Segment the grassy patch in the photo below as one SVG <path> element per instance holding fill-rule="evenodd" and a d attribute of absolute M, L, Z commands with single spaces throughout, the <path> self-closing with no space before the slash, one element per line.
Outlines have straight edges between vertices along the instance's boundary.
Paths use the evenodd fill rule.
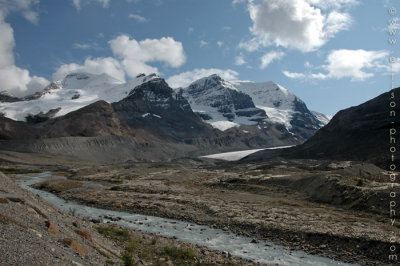
<path fill-rule="evenodd" d="M 51 181 L 47 181 L 34 185 L 35 188 L 48 191 L 55 193 L 59 193 L 73 189 L 78 188 L 80 188 L 83 184 L 82 182 L 71 180 L 53 180 Z"/>
<path fill-rule="evenodd" d="M 114 261 L 110 260 L 112 259 L 108 259 L 105 261 L 106 265 L 114 265 Z"/>
<path fill-rule="evenodd" d="M 162 253 L 162 255 L 169 257 L 172 261 L 178 263 L 182 263 L 188 260 L 193 260 L 195 257 L 194 253 L 192 250 L 188 249 L 183 249 L 175 247 L 165 247 Z"/>
<path fill-rule="evenodd" d="M 102 226 L 95 228 L 99 233 L 115 241 L 116 241 L 124 247 L 124 251 L 121 256 L 121 258 L 125 266 L 129 266 L 136 265 L 132 257 L 139 247 L 142 241 L 133 237 L 129 231 L 129 230 L 112 226 Z"/>
<path fill-rule="evenodd" d="M 4 174 L 22 174 L 35 173 L 39 173 L 42 171 L 38 170 L 26 169 L 10 168 L 6 167 L 8 168 L 0 168 L 0 172 L 2 172 Z"/>
<path fill-rule="evenodd" d="M 148 168 L 164 168 L 168 167 L 168 165 L 157 163 L 153 163 L 149 165 Z"/>
<path fill-rule="evenodd" d="M 132 255 L 127 252 L 125 252 L 123 253 L 121 258 L 124 264 L 122 265 L 127 266 L 132 266 L 136 265 L 132 257 Z"/>
<path fill-rule="evenodd" d="M 95 229 L 102 235 L 113 240 L 124 249 L 120 258 L 126 266 L 136 265 L 136 261 L 132 258 L 136 257 L 147 262 L 151 265 L 159 265 L 158 263 L 161 258 L 167 259 L 173 263 L 173 265 L 196 265 L 197 261 L 195 253 L 192 249 L 177 247 L 169 244 L 165 244 L 156 237 L 146 238 L 134 237 L 130 231 L 130 230 L 114 226 L 100 226 Z"/>
<path fill-rule="evenodd" d="M 67 177 L 72 177 L 74 174 L 70 172 L 64 171 L 60 171 L 62 172 L 55 172 L 55 175 L 59 176 L 63 176 L 69 178 Z"/>
<path fill-rule="evenodd" d="M 124 176 L 125 181 L 126 180 L 132 180 L 136 179 L 140 177 L 139 175 L 133 174 L 134 175 Z"/>
<path fill-rule="evenodd" d="M 123 242 L 131 240 L 131 236 L 130 232 L 126 229 L 124 229 L 112 226 L 100 226 L 95 229 L 99 232 L 99 233 L 113 240 L 115 240 Z"/>

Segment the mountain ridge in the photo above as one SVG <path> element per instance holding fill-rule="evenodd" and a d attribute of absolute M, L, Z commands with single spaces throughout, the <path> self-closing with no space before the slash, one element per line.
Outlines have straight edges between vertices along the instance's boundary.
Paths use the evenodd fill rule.
<path fill-rule="evenodd" d="M 105 74 L 96 75 L 83 72 L 70 73 L 62 80 L 54 81 L 41 91 L 25 97 L 21 98 L 14 97 L 4 92 L 0 92 L 0 111 L 6 116 L 15 120 L 25 121 L 27 116 L 34 116 L 40 113 L 44 114 L 52 110 L 60 109 L 53 116 L 57 117 L 68 113 L 95 102 L 99 100 L 103 100 L 110 103 L 117 102 L 128 96 L 129 93 L 137 86 L 150 80 L 160 78 L 158 75 L 154 74 L 147 75 L 143 74 L 139 74 L 132 80 L 126 83 L 117 80 Z M 255 115 L 255 120 L 261 120 L 266 118 L 263 112 L 270 113 L 269 118 L 271 122 L 283 123 L 289 131 L 291 126 L 288 116 L 288 108 L 285 109 L 280 106 L 274 106 L 266 104 L 261 105 L 256 102 L 258 100 L 257 95 L 250 95 L 249 90 L 243 88 L 250 85 L 266 85 L 278 88 L 291 97 L 297 97 L 278 84 L 273 82 L 256 83 L 246 82 L 229 82 L 224 80 L 219 76 L 215 74 L 195 81 L 191 84 L 195 84 L 214 79 L 218 81 L 225 89 L 234 92 L 236 98 L 243 98 L 232 102 L 237 105 L 245 103 L 245 106 L 237 106 L 239 113 L 225 113 L 227 123 L 236 116 L 241 118 L 237 124 L 255 125 L 257 121 L 253 121 L 245 118 Z M 274 94 L 273 100 L 276 105 L 283 102 L 279 94 Z M 321 115 L 321 120 L 315 117 L 322 125 L 329 119 L 325 115 Z M 224 130 L 236 125 L 234 123 L 229 124 Z M 202 116 L 202 110 L 200 110 L 199 115 Z M 268 93 L 268 90 L 264 90 L 263 93 Z M 213 88 L 208 88 L 209 92 Z M 202 118 L 207 118 L 204 114 Z M 282 121 L 282 116 L 285 117 Z"/>
<path fill-rule="evenodd" d="M 347 160 L 371 162 L 387 170 L 391 163 L 400 163 L 396 155 L 392 161 L 390 149 L 393 144 L 390 143 L 389 129 L 394 128 L 398 133 L 400 129 L 400 122 L 394 117 L 390 117 L 390 110 L 400 114 L 400 108 L 397 104 L 392 110 L 389 105 L 392 95 L 400 95 L 400 88 L 395 88 L 361 104 L 340 111 L 332 118 L 328 124 L 316 132 L 317 133 L 301 145 L 281 151 L 266 151 L 253 154 L 242 160 L 245 161 L 259 161 L 274 157 L 278 157 L 302 159 L 316 159 Z"/>
<path fill-rule="evenodd" d="M 327 116 L 320 113 L 317 115 L 310 111 L 304 102 L 285 88 L 278 84 L 270 81 L 261 83 L 247 82 L 229 82 L 224 80 L 219 76 L 215 74 L 195 81 L 187 87 L 180 90 L 185 98 L 186 97 L 194 110 L 202 117 L 204 121 L 223 131 L 233 127 L 239 127 L 242 125 L 252 125 L 260 128 L 265 128 L 273 124 L 278 124 L 282 125 L 297 138 L 300 142 L 306 140 L 312 135 L 330 119 Z M 244 95 L 239 98 L 238 95 Z"/>
<path fill-rule="evenodd" d="M 273 125 L 263 131 L 250 126 L 230 129 L 225 132 L 219 131 L 203 121 L 200 117 L 193 112 L 187 100 L 179 93 L 173 90 L 163 79 L 154 76 L 140 85 L 136 86 L 122 100 L 112 103 L 101 100 L 90 104 L 61 116 L 50 118 L 51 112 L 39 114 L 31 117 L 31 124 L 10 119 L 4 116 L 0 117 L 0 126 L 3 130 L 0 136 L 0 149 L 29 153 L 49 153 L 55 155 L 68 154 L 77 158 L 90 158 L 94 160 L 109 161 L 130 159 L 135 160 L 168 160 L 178 157 L 203 155 L 214 152 L 264 147 L 292 145 L 298 143 L 286 130 L 278 125 Z"/>

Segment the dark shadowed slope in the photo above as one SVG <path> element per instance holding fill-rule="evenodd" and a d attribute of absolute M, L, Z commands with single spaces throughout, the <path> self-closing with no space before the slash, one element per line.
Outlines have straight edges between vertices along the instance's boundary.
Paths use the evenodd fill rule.
<path fill-rule="evenodd" d="M 288 158 L 305 158 L 322 159 L 351 160 L 368 161 L 383 167 L 387 168 L 391 160 L 390 144 L 390 128 L 394 128 L 400 133 L 400 112 L 398 100 L 400 95 L 400 88 L 396 88 L 358 106 L 349 108 L 338 112 L 327 125 L 319 130 L 316 134 L 303 144 L 286 150 L 270 152 L 268 151 L 256 153 L 244 159 L 246 161 L 258 161 L 273 157 L 280 156 Z M 391 109 L 396 111 L 396 116 L 391 118 L 390 114 Z M 396 108 L 390 108 L 390 101 L 396 102 Z M 395 161 L 399 161 L 395 156 Z"/>

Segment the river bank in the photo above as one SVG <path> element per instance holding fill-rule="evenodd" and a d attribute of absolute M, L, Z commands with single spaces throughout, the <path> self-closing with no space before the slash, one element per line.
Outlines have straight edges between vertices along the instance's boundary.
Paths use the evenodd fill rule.
<path fill-rule="evenodd" d="M 50 172 L 36 174 L 17 175 L 17 183 L 24 188 L 33 192 L 64 211 L 70 211 L 76 216 L 89 220 L 98 224 L 116 224 L 124 227 L 133 229 L 182 241 L 197 246 L 205 246 L 226 257 L 231 259 L 219 261 L 226 263 L 232 260 L 232 258 L 238 257 L 266 265 L 344 265 L 346 264 L 318 256 L 314 256 L 303 252 L 297 252 L 275 244 L 271 242 L 260 242 L 250 238 L 236 235 L 223 230 L 215 229 L 205 226 L 200 226 L 192 223 L 188 223 L 177 220 L 173 220 L 151 216 L 147 216 L 118 211 L 113 211 L 85 206 L 72 202 L 64 200 L 48 192 L 32 188 L 31 185 L 37 184 L 41 186 L 43 183 L 54 182 Z M 65 184 L 65 179 L 56 179 L 57 180 Z"/>
<path fill-rule="evenodd" d="M 0 173 L 0 250 L 1 258 L 0 265 L 136 265 L 174 265 L 178 264 L 191 265 L 203 264 L 222 265 L 255 265 L 250 261 L 236 257 L 228 253 L 210 249 L 205 247 L 182 242 L 174 239 L 130 229 L 109 223 L 94 223 L 70 214 L 70 211 L 63 211 L 56 208 L 43 197 L 21 188 L 12 181 L 17 179 L 10 173 L 11 179 Z M 40 175 L 40 173 L 30 173 L 34 175 Z"/>
<path fill-rule="evenodd" d="M 287 179 L 300 181 L 311 173 L 300 166 L 290 167 L 279 165 L 247 166 L 241 169 L 233 168 L 228 171 L 226 167 L 202 166 L 195 164 L 151 163 L 139 163 L 132 165 L 106 166 L 93 168 L 89 167 L 73 168 L 64 173 L 70 181 L 97 184 L 102 184 L 90 188 L 86 186 L 58 191 L 58 195 L 65 199 L 82 203 L 86 205 L 109 209 L 176 219 L 209 226 L 249 237 L 253 242 L 270 241 L 286 246 L 292 250 L 301 250 L 342 261 L 367 265 L 378 265 L 387 263 L 387 251 L 389 247 L 387 236 L 390 230 L 382 215 L 353 209 L 345 205 L 335 206 L 316 202 L 301 193 L 281 184 Z M 312 173 L 320 175 L 323 173 L 328 176 L 338 172 L 337 166 L 325 169 L 313 168 Z M 358 168 L 353 164 L 354 171 L 359 172 Z M 375 168 L 362 166 L 370 171 Z M 282 183 L 277 185 L 277 180 Z"/>

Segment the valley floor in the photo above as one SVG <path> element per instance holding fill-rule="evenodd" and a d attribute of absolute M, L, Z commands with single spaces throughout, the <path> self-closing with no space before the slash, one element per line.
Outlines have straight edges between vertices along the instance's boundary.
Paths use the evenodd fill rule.
<path fill-rule="evenodd" d="M 65 199 L 103 208 L 183 220 L 231 231 L 235 233 L 252 237 L 255 242 L 261 240 L 270 240 L 297 250 L 329 257 L 340 261 L 371 265 L 391 264 L 387 257 L 391 254 L 389 240 L 391 235 L 399 235 L 400 231 L 397 225 L 392 226 L 385 211 L 389 202 L 385 197 L 388 191 L 387 177 L 385 172 L 373 165 L 349 162 L 305 161 L 286 161 L 278 160 L 260 164 L 250 164 L 197 160 L 183 160 L 169 163 L 127 163 L 119 165 L 88 166 L 78 165 L 69 167 L 53 166 L 41 167 L 65 178 L 47 181 L 36 186 L 42 189 L 50 191 Z M 2 171 L 12 173 L 12 165 L 4 162 Z M 399 245 L 400 241 L 396 239 L 392 244 Z"/>

